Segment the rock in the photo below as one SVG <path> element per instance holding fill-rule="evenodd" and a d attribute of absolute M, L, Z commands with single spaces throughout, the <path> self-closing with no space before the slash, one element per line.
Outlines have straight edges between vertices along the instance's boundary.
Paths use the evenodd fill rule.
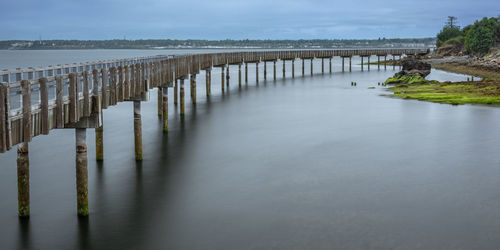
<path fill-rule="evenodd" d="M 462 46 L 460 45 L 452 44 L 448 44 L 437 48 L 437 54 L 441 55 L 442 56 L 456 56 L 461 55 L 462 50 Z"/>
<path fill-rule="evenodd" d="M 431 65 L 422 61 L 416 59 L 412 57 L 405 57 L 407 58 L 403 58 L 400 62 L 402 65 L 402 71 L 396 73 L 394 77 L 397 78 L 404 76 L 409 76 L 420 77 L 424 78 L 431 73 Z"/>

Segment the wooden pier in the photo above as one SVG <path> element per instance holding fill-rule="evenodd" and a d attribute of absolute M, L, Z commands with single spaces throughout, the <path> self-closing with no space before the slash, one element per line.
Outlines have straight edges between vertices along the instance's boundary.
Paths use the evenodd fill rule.
<path fill-rule="evenodd" d="M 86 129 L 96 129 L 96 159 L 101 161 L 105 158 L 103 146 L 103 115 L 102 110 L 125 101 L 133 102 L 134 135 L 135 147 L 135 158 L 139 161 L 143 160 L 142 138 L 141 101 L 148 101 L 147 91 L 154 88 L 158 88 L 158 114 L 162 120 L 163 131 L 168 133 L 168 88 L 174 88 L 174 106 L 179 102 L 180 116 L 184 115 L 185 104 L 184 91 L 184 79 L 190 79 L 190 94 L 193 105 L 196 105 L 196 75 L 203 69 L 206 73 L 206 95 L 211 96 L 211 69 L 218 66 L 221 70 L 221 86 L 223 93 L 229 85 L 229 77 L 230 65 L 238 65 L 238 83 L 241 88 L 242 81 L 242 65 L 244 64 L 245 83 L 248 83 L 248 63 L 256 63 L 256 82 L 259 83 L 259 63 L 264 62 L 264 80 L 267 80 L 267 62 L 273 62 L 273 80 L 276 80 L 276 61 L 281 60 L 283 64 L 283 77 L 286 77 L 286 61 L 290 61 L 292 65 L 291 77 L 295 78 L 295 60 L 302 59 L 302 77 L 305 73 L 305 59 L 310 60 L 310 71 L 313 75 L 313 59 L 321 59 L 321 74 L 325 73 L 324 59 L 329 59 L 329 72 L 332 73 L 332 58 L 339 56 L 342 60 L 342 72 L 344 72 L 344 59 L 349 57 L 349 71 L 352 71 L 352 56 L 358 56 L 362 59 L 377 56 L 378 61 L 377 65 L 380 70 L 380 57 L 410 55 L 424 54 L 428 51 L 424 49 L 377 49 L 375 50 L 304 50 L 241 52 L 198 54 L 178 56 L 157 56 L 48 67 L 0 71 L 0 154 L 17 146 L 18 156 L 17 164 L 18 170 L 18 214 L 21 218 L 30 216 L 29 167 L 29 153 L 28 146 L 33 137 L 41 135 L 48 135 L 52 129 L 74 129 L 76 141 L 76 164 L 77 212 L 79 216 L 87 216 L 89 212 L 87 179 L 87 152 Z"/>

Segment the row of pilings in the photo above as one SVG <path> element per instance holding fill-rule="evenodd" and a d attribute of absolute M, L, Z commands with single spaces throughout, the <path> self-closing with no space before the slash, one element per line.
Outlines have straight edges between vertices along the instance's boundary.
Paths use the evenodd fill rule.
<path fill-rule="evenodd" d="M 68 101 L 63 96 L 63 87 L 65 83 L 62 77 L 55 76 L 56 98 L 50 117 L 47 89 L 47 78 L 39 78 L 39 84 L 41 105 L 39 116 L 33 115 L 31 105 L 31 82 L 27 80 L 21 81 L 22 111 L 18 126 L 14 127 L 12 122 L 7 125 L 5 120 L 0 122 L 1 126 L 8 126 L 9 131 L 14 130 L 14 136 L 1 135 L 5 150 L 5 141 L 19 141 L 17 151 L 18 199 L 18 216 L 23 217 L 29 217 L 30 213 L 29 170 L 29 145 L 34 133 L 34 125 L 39 129 L 38 134 L 48 134 L 51 128 L 70 128 L 75 129 L 77 213 L 80 217 L 89 215 L 88 192 L 87 147 L 86 131 L 89 127 L 95 130 L 96 161 L 104 161 L 103 134 L 103 109 L 122 101 L 133 101 L 135 160 L 143 161 L 141 106 L 141 101 L 148 101 L 147 91 L 154 86 L 158 89 L 158 115 L 162 121 L 162 128 L 164 132 L 168 132 L 168 87 L 173 88 L 174 105 L 179 108 L 179 113 L 181 117 L 185 115 L 185 81 L 189 79 L 191 100 L 194 106 L 197 100 L 197 86 L 196 77 L 200 70 L 205 70 L 205 81 L 206 95 L 211 96 L 212 68 L 218 66 L 221 70 L 221 88 L 222 92 L 228 91 L 230 79 L 229 75 L 230 65 L 238 65 L 238 85 L 242 87 L 242 82 L 248 83 L 248 66 L 251 62 L 256 64 L 255 79 L 259 84 L 259 63 L 264 63 L 263 79 L 267 80 L 268 63 L 273 63 L 273 80 L 277 79 L 277 60 L 259 60 L 231 64 L 225 63 L 195 70 L 189 68 L 186 73 L 181 70 L 175 70 L 169 74 L 165 73 L 158 64 L 145 65 L 144 63 L 121 67 L 112 67 L 108 70 L 104 69 L 99 70 L 95 69 L 90 74 L 86 71 L 81 74 L 75 73 L 68 74 Z M 0 114 L 7 112 L 9 105 L 8 91 L 4 85 L 0 85 Z M 282 70 L 283 78 L 286 78 L 286 60 L 291 62 L 291 77 L 295 79 L 295 58 L 290 59 L 282 59 L 283 65 Z M 313 75 L 313 58 L 300 58 L 302 64 L 301 71 L 303 77 L 306 72 L 306 60 L 310 60 L 310 74 Z M 325 74 L 325 58 L 329 63 L 328 72 L 333 74 L 332 57 L 321 58 L 321 73 Z M 341 56 L 342 64 L 342 72 L 345 72 L 345 59 L 349 60 L 349 71 L 352 71 L 352 56 Z M 378 55 L 377 67 L 387 69 L 387 55 L 383 56 L 384 60 Z M 370 71 L 370 56 L 361 56 L 361 70 L 364 71 L 364 58 L 367 58 L 367 66 Z M 78 95 L 80 86 L 82 90 L 83 96 Z M 393 62 L 396 57 L 400 55 L 393 55 Z M 397 64 L 392 63 L 394 69 Z M 89 88 L 92 81 L 93 87 Z"/>

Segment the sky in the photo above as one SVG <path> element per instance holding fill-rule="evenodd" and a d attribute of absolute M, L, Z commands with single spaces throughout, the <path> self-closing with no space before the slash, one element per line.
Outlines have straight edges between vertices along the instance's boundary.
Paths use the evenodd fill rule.
<path fill-rule="evenodd" d="M 227 39 L 376 39 L 380 37 L 393 38 L 409 38 L 434 37 L 450 15 L 458 17 L 458 25 L 465 26 L 485 16 L 491 17 L 500 15 L 500 3 L 496 0 L 373 0 L 369 1 L 352 0 L 214 0 L 35 0 L 0 0 L 0 40 L 23 39 L 31 40 L 44 39 L 202 39 L 216 40 Z"/>

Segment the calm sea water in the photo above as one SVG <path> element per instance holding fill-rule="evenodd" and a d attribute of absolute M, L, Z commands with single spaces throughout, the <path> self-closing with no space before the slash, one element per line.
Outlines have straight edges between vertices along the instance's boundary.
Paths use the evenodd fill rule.
<path fill-rule="evenodd" d="M 263 64 L 260 64 L 260 84 L 255 84 L 255 64 L 249 68 L 249 84 L 237 87 L 237 68 L 231 68 L 231 90 L 221 95 L 219 68 L 213 71 L 212 98 L 205 98 L 203 71 L 198 77 L 198 104 L 194 107 L 186 94 L 186 117 L 180 120 L 177 106 L 169 105 L 169 134 L 162 132 L 156 109 L 156 91 L 151 92 L 151 101 L 142 104 L 144 162 L 135 162 L 134 157 L 132 103 L 121 103 L 104 111 L 104 139 L 105 161 L 100 164 L 95 161 L 94 130 L 88 130 L 90 217 L 80 220 L 76 215 L 74 130 L 52 130 L 50 136 L 38 136 L 30 145 L 31 199 L 32 217 L 27 221 L 17 219 L 16 150 L 0 154 L 0 249 L 497 249 L 500 245 L 500 129 L 500 109 L 496 107 L 465 105 L 455 106 L 390 98 L 386 89 L 376 84 L 396 72 L 391 68 L 361 72 L 356 62 L 353 73 L 340 72 L 339 59 L 335 57 L 334 74 L 320 74 L 320 60 L 316 61 L 314 77 L 309 76 L 308 62 L 305 78 L 300 76 L 300 62 L 296 63 L 296 78 L 291 80 L 291 67 L 288 63 L 287 78 L 281 80 L 281 62 L 278 68 L 278 81 L 272 81 L 272 67 L 268 68 L 268 81 L 263 81 Z M 46 58 L 52 58 L 49 64 L 155 54 L 157 51 L 101 51 L 1 51 L 0 66 L 4 68 L 42 64 Z M 464 80 L 466 76 L 434 71 L 428 78 L 442 80 Z M 12 62 L 22 54 L 24 61 Z M 349 86 L 351 81 L 359 83 L 356 87 Z"/>

